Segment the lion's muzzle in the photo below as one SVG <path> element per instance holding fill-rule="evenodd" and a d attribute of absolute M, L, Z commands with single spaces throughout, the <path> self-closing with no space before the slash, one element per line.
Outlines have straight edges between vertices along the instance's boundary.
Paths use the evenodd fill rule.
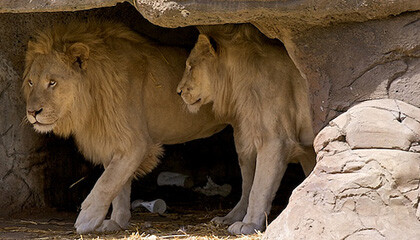
<path fill-rule="evenodd" d="M 27 117 L 30 123 L 33 124 L 37 122 L 37 118 L 36 120 L 37 115 L 41 113 L 43 110 L 43 108 L 41 108 L 37 110 L 27 110 Z"/>

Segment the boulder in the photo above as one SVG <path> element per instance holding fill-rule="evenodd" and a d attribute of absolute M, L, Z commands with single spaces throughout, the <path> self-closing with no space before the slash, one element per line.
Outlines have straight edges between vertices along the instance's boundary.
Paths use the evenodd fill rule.
<path fill-rule="evenodd" d="M 420 233 L 420 212 L 415 213 L 419 207 L 420 179 L 420 109 L 404 102 L 390 99 L 368 101 L 358 104 L 330 122 L 328 126 L 321 130 L 314 141 L 317 154 L 317 164 L 314 170 L 304 182 L 295 189 L 285 210 L 268 227 L 262 239 L 372 239 L 417 239 Z"/>

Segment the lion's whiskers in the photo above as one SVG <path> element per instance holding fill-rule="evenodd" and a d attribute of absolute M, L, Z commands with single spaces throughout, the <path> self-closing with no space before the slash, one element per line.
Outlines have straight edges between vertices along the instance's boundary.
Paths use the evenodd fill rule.
<path fill-rule="evenodd" d="M 25 115 L 19 125 L 19 127 L 21 127 L 26 124 L 30 124 L 30 123 L 26 115 Z"/>

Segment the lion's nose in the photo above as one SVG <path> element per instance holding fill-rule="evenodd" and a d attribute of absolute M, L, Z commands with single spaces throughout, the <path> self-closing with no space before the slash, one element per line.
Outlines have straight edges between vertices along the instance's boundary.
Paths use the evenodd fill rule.
<path fill-rule="evenodd" d="M 182 90 L 180 90 L 176 93 L 180 96 L 181 96 L 182 92 Z"/>
<path fill-rule="evenodd" d="M 35 116 L 42 112 L 43 108 L 38 109 L 40 110 L 28 110 L 28 114 L 34 117 L 37 117 Z"/>

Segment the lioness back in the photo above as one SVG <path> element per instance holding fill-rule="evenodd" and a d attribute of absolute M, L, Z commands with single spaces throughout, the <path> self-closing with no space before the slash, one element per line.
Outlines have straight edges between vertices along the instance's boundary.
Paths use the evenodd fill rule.
<path fill-rule="evenodd" d="M 142 53 L 134 56 L 135 62 L 132 63 L 134 71 L 129 73 L 133 76 L 133 85 L 130 89 L 131 95 L 141 97 L 144 106 L 142 106 L 151 137 L 156 140 L 165 144 L 172 144 L 184 142 L 195 139 L 199 135 L 203 137 L 207 137 L 221 130 L 225 125 L 221 125 L 215 129 L 213 124 L 208 124 L 209 121 L 216 122 L 210 106 L 205 108 L 196 114 L 192 114 L 187 110 L 183 101 L 176 93 L 176 88 L 182 76 L 184 70 L 187 53 L 184 49 L 164 46 L 153 45 L 146 49 L 142 46 L 138 46 Z M 145 90 L 140 94 L 136 89 L 142 88 Z M 144 75 L 144 81 L 135 78 Z M 141 75 L 137 73 L 142 71 Z M 132 109 L 138 111 L 141 109 Z M 147 71 L 142 70 L 147 69 Z"/>

